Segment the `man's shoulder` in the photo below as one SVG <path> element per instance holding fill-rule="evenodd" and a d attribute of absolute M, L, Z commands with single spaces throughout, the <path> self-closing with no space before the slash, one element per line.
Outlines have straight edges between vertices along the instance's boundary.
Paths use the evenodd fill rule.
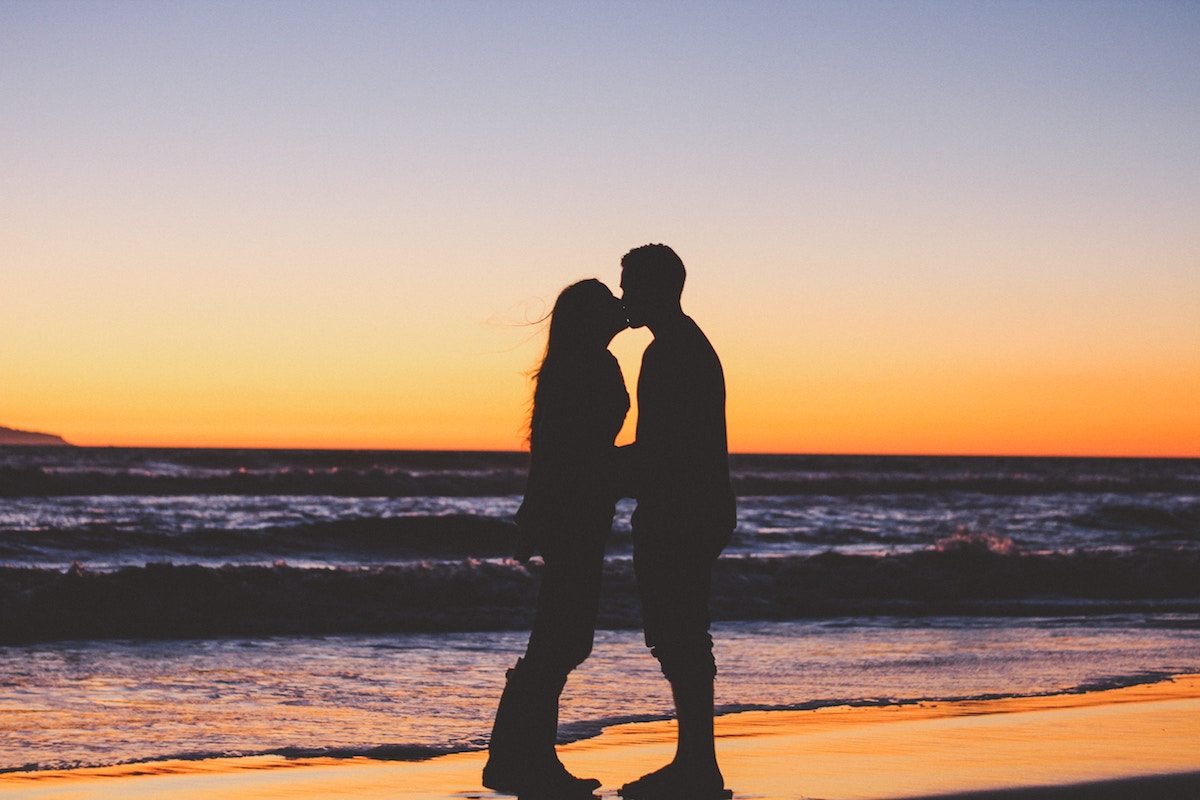
<path fill-rule="evenodd" d="M 644 364 L 657 358 L 662 350 L 662 344 L 659 338 L 655 337 L 650 342 L 643 351 L 642 360 Z"/>
<path fill-rule="evenodd" d="M 680 339 L 681 348 L 691 358 L 706 362 L 713 361 L 719 363 L 719 359 L 715 350 L 708 337 L 700 327 L 692 318 L 688 317 L 687 324 L 683 330 Z"/>
<path fill-rule="evenodd" d="M 656 337 L 646 349 L 643 356 L 643 363 L 648 359 L 672 363 L 716 360 L 716 352 L 707 336 L 695 321 L 686 316 L 681 324 L 664 334 Z"/>

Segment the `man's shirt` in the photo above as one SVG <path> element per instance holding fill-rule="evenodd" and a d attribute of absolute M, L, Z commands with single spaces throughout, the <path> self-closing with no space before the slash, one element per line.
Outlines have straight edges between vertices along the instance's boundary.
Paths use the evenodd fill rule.
<path fill-rule="evenodd" d="M 720 361 L 709 340 L 690 317 L 686 317 L 658 333 L 644 352 L 638 384 L 638 422 L 633 456 L 635 475 L 633 489 L 639 503 L 632 522 L 639 527 L 699 527 L 709 530 L 731 531 L 736 523 L 736 507 L 729 476 L 724 377 Z"/>

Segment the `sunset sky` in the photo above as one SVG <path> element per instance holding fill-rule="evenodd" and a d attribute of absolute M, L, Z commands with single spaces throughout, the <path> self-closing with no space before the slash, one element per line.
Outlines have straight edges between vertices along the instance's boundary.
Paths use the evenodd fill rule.
<path fill-rule="evenodd" d="M 12 2 L 0 2 L 0 426 L 57 432 L 76 444 L 518 449 L 532 368 L 545 339 L 538 320 L 563 284 L 592 275 L 617 288 L 621 254 L 647 241 L 672 244 L 690 269 L 683 305 L 706 330 L 725 362 L 732 450 L 783 452 L 1200 455 L 1200 5 L 1193 2 L 970 3 Z M 632 392 L 646 332 L 624 333 L 614 345 Z"/>

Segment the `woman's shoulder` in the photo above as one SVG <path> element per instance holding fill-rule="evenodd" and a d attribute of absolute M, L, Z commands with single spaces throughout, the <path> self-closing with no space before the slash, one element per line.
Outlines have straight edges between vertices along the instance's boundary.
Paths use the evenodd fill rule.
<path fill-rule="evenodd" d="M 600 378 L 602 388 L 612 391 L 619 391 L 622 395 L 627 393 L 624 377 L 618 360 L 610 351 L 605 350 Z"/>
<path fill-rule="evenodd" d="M 575 383 L 599 380 L 610 380 L 614 377 L 622 378 L 622 372 L 618 361 L 614 355 L 606 349 L 600 355 L 590 355 L 584 358 L 573 359 L 560 365 L 555 377 L 561 379 L 565 383 Z"/>
<path fill-rule="evenodd" d="M 557 375 L 553 389 L 544 396 L 556 405 L 561 403 L 579 410 L 594 407 L 607 407 L 614 404 L 629 404 L 628 391 L 617 359 L 606 350 L 602 356 L 579 363 Z"/>
<path fill-rule="evenodd" d="M 576 362 L 568 364 L 561 364 L 551 372 L 545 372 L 539 377 L 538 394 L 539 400 L 569 400 L 575 403 L 581 397 L 591 395 L 604 388 L 619 383 L 623 386 L 623 378 L 616 360 L 610 356 L 606 358 L 589 360 L 589 363 Z"/>

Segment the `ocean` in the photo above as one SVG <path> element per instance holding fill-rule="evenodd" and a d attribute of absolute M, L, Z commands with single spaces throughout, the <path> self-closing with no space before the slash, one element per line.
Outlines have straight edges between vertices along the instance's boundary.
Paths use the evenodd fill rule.
<path fill-rule="evenodd" d="M 0 447 L 0 771 L 268 753 L 409 759 L 485 746 L 504 671 L 523 650 L 539 569 L 509 561 L 527 458 L 522 453 Z M 733 455 L 730 464 L 739 501 L 739 528 L 715 572 L 713 606 L 720 711 L 923 702 L 1096 690 L 1200 671 L 1200 459 L 1142 459 Z M 621 501 L 608 552 L 600 626 L 594 654 L 567 685 L 559 737 L 586 737 L 617 721 L 663 718 L 671 709 L 668 688 L 641 642 L 630 560 L 629 501 Z"/>

